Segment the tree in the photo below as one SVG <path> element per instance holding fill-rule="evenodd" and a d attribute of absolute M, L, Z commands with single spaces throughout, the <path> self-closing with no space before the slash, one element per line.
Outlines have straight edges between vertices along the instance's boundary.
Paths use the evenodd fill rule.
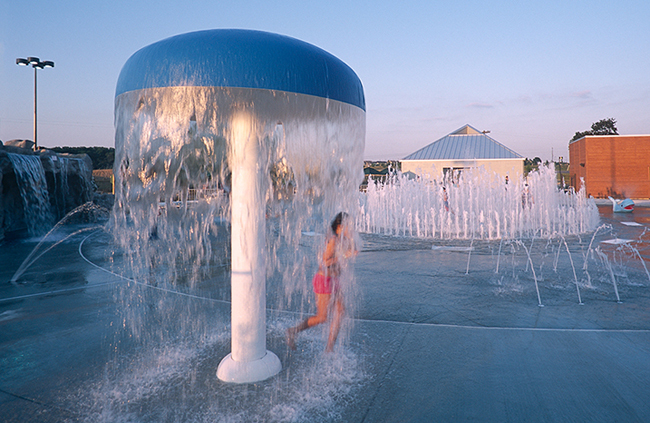
<path fill-rule="evenodd" d="M 524 158 L 524 174 L 526 175 L 531 172 L 539 169 L 539 165 L 542 163 L 542 159 L 538 157 L 533 158 L 535 159 Z"/>
<path fill-rule="evenodd" d="M 592 135 L 618 135 L 617 129 L 615 125 L 616 125 L 616 120 L 613 118 L 606 118 L 608 119 L 603 119 L 593 124 L 592 125 Z"/>
<path fill-rule="evenodd" d="M 573 137 L 570 141 L 571 142 L 588 135 L 619 135 L 616 126 L 616 120 L 613 118 L 606 118 L 592 124 L 591 129 L 586 131 L 580 132 L 576 132 Z"/>

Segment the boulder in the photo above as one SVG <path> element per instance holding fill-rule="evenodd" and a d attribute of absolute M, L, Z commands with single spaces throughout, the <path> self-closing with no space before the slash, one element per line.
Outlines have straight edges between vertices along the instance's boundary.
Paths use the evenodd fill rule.
<path fill-rule="evenodd" d="M 26 140 L 14 139 L 15 140 L 10 140 L 5 142 L 5 146 L 15 147 L 27 150 L 33 150 L 34 144 L 34 142 L 30 140 Z"/>

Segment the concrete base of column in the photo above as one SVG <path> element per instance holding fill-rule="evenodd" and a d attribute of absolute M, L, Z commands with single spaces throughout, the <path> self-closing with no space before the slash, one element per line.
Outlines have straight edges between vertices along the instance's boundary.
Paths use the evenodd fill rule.
<path fill-rule="evenodd" d="M 260 359 L 247 362 L 239 362 L 232 359 L 232 354 L 228 354 L 219 364 L 216 375 L 221 380 L 225 382 L 236 383 L 249 383 L 261 381 L 269 378 L 279 373 L 282 368 L 279 358 L 272 352 L 267 350 L 265 355 Z"/>

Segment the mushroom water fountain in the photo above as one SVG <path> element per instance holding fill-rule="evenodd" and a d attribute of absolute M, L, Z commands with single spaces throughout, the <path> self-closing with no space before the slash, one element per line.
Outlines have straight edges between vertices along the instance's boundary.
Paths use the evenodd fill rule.
<path fill-rule="evenodd" d="M 231 291 L 231 351 L 218 366 L 217 377 L 226 382 L 248 383 L 267 379 L 282 370 L 279 358 L 266 348 L 266 278 L 279 264 L 267 239 L 269 218 L 278 217 L 281 237 L 292 240 L 314 230 L 341 209 L 355 214 L 359 184 L 362 179 L 362 156 L 365 140 L 365 100 L 361 81 L 349 66 L 320 48 L 287 36 L 251 30 L 219 29 L 176 35 L 143 48 L 128 58 L 118 78 L 115 102 L 116 196 L 112 219 L 114 236 L 130 261 L 134 277 L 152 284 L 200 284 L 202 265 L 220 255 L 230 265 Z M 216 251 L 209 239 L 218 231 L 230 233 L 230 248 Z M 180 276 L 179 268 L 187 270 Z"/>

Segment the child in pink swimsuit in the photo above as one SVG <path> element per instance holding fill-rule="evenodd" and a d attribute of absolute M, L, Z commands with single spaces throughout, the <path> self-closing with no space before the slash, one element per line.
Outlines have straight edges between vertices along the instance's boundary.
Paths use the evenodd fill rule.
<path fill-rule="evenodd" d="M 327 321 L 329 305 L 332 300 L 335 313 L 331 325 L 326 351 L 331 353 L 337 338 L 345 309 L 339 287 L 339 279 L 341 267 L 337 253 L 341 254 L 341 245 L 343 239 L 349 240 L 349 216 L 342 211 L 333 220 L 331 226 L 333 234 L 328 238 L 324 254 L 318 270 L 312 281 L 316 298 L 317 314 L 306 319 L 294 327 L 288 329 L 286 333 L 288 346 L 295 351 L 295 336 L 299 332 Z M 346 259 L 357 253 L 353 247 L 343 252 L 343 258 Z"/>
<path fill-rule="evenodd" d="M 338 278 L 330 276 L 325 276 L 322 272 L 317 272 L 312 280 L 314 292 L 316 294 L 332 294 L 333 286 L 335 290 L 338 289 Z"/>

